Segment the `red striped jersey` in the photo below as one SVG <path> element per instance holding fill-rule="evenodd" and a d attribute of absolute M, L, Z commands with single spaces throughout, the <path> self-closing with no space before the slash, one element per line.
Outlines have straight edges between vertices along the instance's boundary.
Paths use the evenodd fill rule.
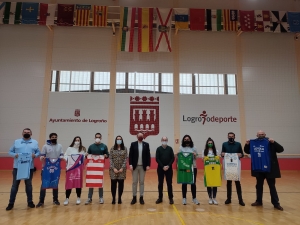
<path fill-rule="evenodd" d="M 103 187 L 104 167 L 105 163 L 105 159 L 104 155 L 92 155 L 90 153 L 87 157 L 87 161 L 86 168 L 87 168 L 86 175 L 86 187 L 97 188 L 101 188 Z"/>

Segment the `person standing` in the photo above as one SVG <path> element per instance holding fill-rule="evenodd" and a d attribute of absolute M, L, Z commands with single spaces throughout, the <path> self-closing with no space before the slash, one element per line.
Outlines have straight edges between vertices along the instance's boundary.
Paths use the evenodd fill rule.
<path fill-rule="evenodd" d="M 24 179 L 25 185 L 25 189 L 27 197 L 27 204 L 29 208 L 35 208 L 35 204 L 33 203 L 32 194 L 32 181 L 34 166 L 33 161 L 38 155 L 39 157 L 40 152 L 37 141 L 31 138 L 32 132 L 30 128 L 25 128 L 22 133 L 23 138 L 15 140 L 9 151 L 9 156 L 14 157 L 13 170 L 13 183 L 11 188 L 10 195 L 9 203 L 6 209 L 8 211 L 13 209 L 20 182 L 22 180 L 18 180 L 17 177 L 19 173 L 29 172 L 29 179 Z M 30 168 L 24 170 L 18 169 L 19 162 L 19 158 L 21 158 L 23 154 L 28 156 L 33 160 L 29 160 L 27 167 Z M 24 163 L 24 165 L 26 164 L 28 163 Z"/>
<path fill-rule="evenodd" d="M 158 183 L 158 188 L 159 196 L 157 200 L 156 199 L 156 204 L 162 203 L 163 199 L 163 189 L 164 177 L 166 178 L 167 188 L 168 190 L 169 204 L 174 204 L 173 197 L 173 191 L 172 184 L 173 172 L 172 165 L 174 161 L 174 152 L 171 146 L 168 145 L 168 138 L 166 137 L 162 137 L 161 140 L 161 146 L 158 147 L 156 151 L 156 161 L 158 165 L 157 167 Z"/>
<path fill-rule="evenodd" d="M 139 201 L 142 205 L 145 203 L 143 198 L 144 194 L 144 184 L 145 172 L 150 169 L 151 161 L 150 148 L 148 143 L 143 141 L 143 133 L 138 133 L 137 136 L 138 141 L 132 142 L 129 151 L 129 167 L 132 172 L 133 181 L 132 186 L 133 198 L 131 202 L 132 205 L 136 203 L 137 201 L 136 194 L 137 196 L 137 183 L 139 182 L 140 197 Z"/>
<path fill-rule="evenodd" d="M 108 154 L 109 155 L 107 146 L 103 143 L 101 142 L 102 138 L 102 136 L 100 133 L 96 133 L 95 136 L 95 143 L 89 146 L 87 154 L 98 155 L 104 155 L 105 158 L 108 158 Z M 89 188 L 88 197 L 88 198 L 85 203 L 85 205 L 87 205 L 91 203 L 92 201 L 93 192 L 94 188 Z M 103 186 L 102 188 L 98 188 L 99 196 L 99 203 L 102 204 L 104 203 L 103 194 Z"/>
<path fill-rule="evenodd" d="M 263 190 L 264 180 L 266 179 L 267 182 L 269 187 L 271 199 L 271 202 L 274 206 L 274 208 L 283 211 L 283 209 L 279 203 L 279 199 L 275 185 L 276 181 L 276 178 L 281 178 L 281 175 L 278 161 L 277 157 L 277 153 L 280 153 L 284 151 L 284 148 L 278 143 L 271 138 L 266 138 L 266 135 L 264 131 L 260 130 L 257 133 L 257 139 L 255 140 L 261 141 L 265 139 L 267 139 L 269 143 L 269 147 L 270 167 L 270 172 L 259 172 L 253 171 L 253 167 L 251 167 L 251 175 L 256 178 L 256 201 L 250 205 L 253 206 L 262 206 L 263 204 L 262 200 L 263 194 Z M 250 144 L 250 140 L 247 140 L 245 145 L 244 148 L 245 153 L 250 154 L 251 154 Z M 252 161 L 254 157 L 251 157 Z"/>
<path fill-rule="evenodd" d="M 222 157 L 224 157 L 225 153 L 237 153 L 239 158 L 245 157 L 244 156 L 244 155 L 240 142 L 236 142 L 235 139 L 235 135 L 233 132 L 229 132 L 228 135 L 228 141 L 223 143 L 222 146 Z M 242 191 L 240 181 L 235 181 L 236 189 L 239 201 L 239 203 L 241 206 L 245 206 L 245 204 L 242 197 Z M 225 202 L 225 204 L 229 204 L 231 203 L 232 189 L 232 180 L 227 180 L 227 198 Z"/>
<path fill-rule="evenodd" d="M 112 200 L 112 204 L 116 204 L 116 199 L 117 183 L 118 185 L 118 204 L 122 204 L 122 199 L 121 199 L 124 187 L 124 181 L 126 178 L 126 171 L 127 153 L 127 149 L 124 144 L 123 138 L 119 135 L 115 138 L 115 143 L 113 147 L 111 147 L 109 156 L 110 160 L 110 167 L 109 171 L 111 180 L 111 188 Z"/>

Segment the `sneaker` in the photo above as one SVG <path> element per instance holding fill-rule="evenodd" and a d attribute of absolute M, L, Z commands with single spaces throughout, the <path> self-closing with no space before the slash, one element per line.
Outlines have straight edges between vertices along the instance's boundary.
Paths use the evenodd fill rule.
<path fill-rule="evenodd" d="M 170 205 L 174 204 L 174 200 L 173 199 L 169 199 L 169 204 L 172 204 Z"/>
<path fill-rule="evenodd" d="M 76 205 L 79 205 L 81 203 L 81 199 L 78 197 L 77 196 Z"/>
<path fill-rule="evenodd" d="M 212 205 L 213 203 L 213 201 L 210 197 L 209 202 L 209 204 Z"/>
<path fill-rule="evenodd" d="M 67 206 L 69 203 L 69 199 L 67 197 L 66 200 L 64 202 L 64 206 Z"/>
<path fill-rule="evenodd" d="M 228 198 L 225 202 L 225 204 L 230 204 L 231 202 L 230 198 L 229 200 Z"/>
<path fill-rule="evenodd" d="M 29 202 L 28 205 L 29 208 L 35 208 L 35 204 L 33 202 Z"/>
<path fill-rule="evenodd" d="M 90 205 L 88 204 L 92 203 L 92 199 L 88 198 L 85 203 L 85 205 Z"/>
<path fill-rule="evenodd" d="M 245 206 L 245 204 L 242 199 L 241 201 L 240 199 L 239 203 L 239 205 L 244 206 Z"/>
<path fill-rule="evenodd" d="M 194 204 L 199 205 L 200 205 L 200 202 L 195 198 L 192 200 Z"/>
<path fill-rule="evenodd" d="M 54 200 L 53 203 L 55 205 L 60 205 L 60 202 L 58 200 Z"/>
<path fill-rule="evenodd" d="M 100 204 L 104 204 L 104 199 L 102 198 L 100 198 L 99 201 Z"/>
<path fill-rule="evenodd" d="M 187 204 L 186 198 L 183 198 L 182 200 L 182 204 L 185 205 Z"/>
<path fill-rule="evenodd" d="M 156 204 L 159 204 L 163 202 L 162 199 L 158 198 L 156 201 Z"/>
<path fill-rule="evenodd" d="M 9 210 L 13 209 L 14 205 L 14 204 L 9 203 L 7 207 L 6 206 L 6 211 L 10 211 Z"/>
<path fill-rule="evenodd" d="M 214 205 L 218 205 L 218 201 L 217 203 L 216 199 L 212 199 L 212 201 Z"/>
<path fill-rule="evenodd" d="M 44 203 L 40 202 L 36 205 L 36 209 L 37 208 L 44 206 Z"/>

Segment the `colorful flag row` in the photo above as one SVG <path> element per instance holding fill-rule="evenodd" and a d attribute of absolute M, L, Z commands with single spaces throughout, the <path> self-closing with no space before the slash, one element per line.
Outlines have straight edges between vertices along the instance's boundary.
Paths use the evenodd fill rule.
<path fill-rule="evenodd" d="M 0 24 L 28 24 L 51 25 L 55 25 L 55 13 L 57 9 L 57 18 L 56 25 L 61 26 L 89 26 L 90 16 L 91 11 L 92 13 L 92 26 L 99 27 L 103 27 L 107 26 L 107 6 L 98 6 L 94 5 L 93 8 L 91 5 L 57 4 L 31 3 L 11 2 L 0 2 L 0 16 L 4 15 L 3 19 L 0 20 Z M 74 11 L 75 13 L 75 23 L 74 20 Z"/>

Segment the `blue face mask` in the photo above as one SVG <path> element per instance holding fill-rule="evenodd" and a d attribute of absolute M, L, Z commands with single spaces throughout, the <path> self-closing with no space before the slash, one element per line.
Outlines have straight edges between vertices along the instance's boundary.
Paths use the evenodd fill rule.
<path fill-rule="evenodd" d="M 118 140 L 115 142 L 119 145 L 122 144 L 122 140 Z"/>

